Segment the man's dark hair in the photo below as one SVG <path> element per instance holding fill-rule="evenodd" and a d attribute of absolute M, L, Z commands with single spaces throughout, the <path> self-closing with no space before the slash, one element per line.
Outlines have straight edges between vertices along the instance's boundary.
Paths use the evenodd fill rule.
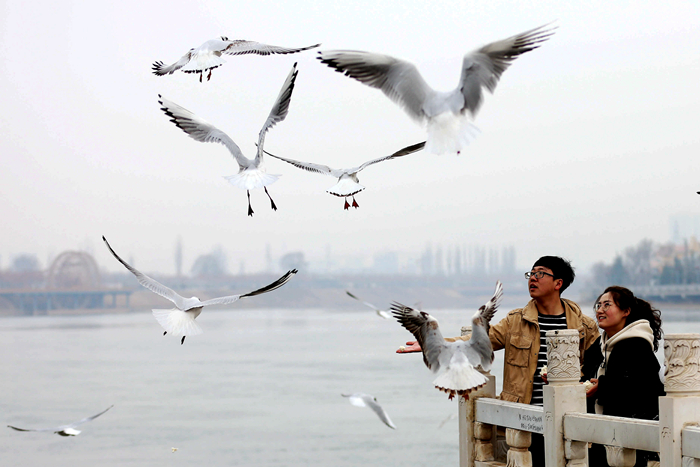
<path fill-rule="evenodd" d="M 554 276 L 554 279 L 562 279 L 563 283 L 560 289 L 560 294 L 574 281 L 575 277 L 574 269 L 568 260 L 555 256 L 543 256 L 534 263 L 533 269 L 538 266 L 549 268 L 552 272 Z"/>

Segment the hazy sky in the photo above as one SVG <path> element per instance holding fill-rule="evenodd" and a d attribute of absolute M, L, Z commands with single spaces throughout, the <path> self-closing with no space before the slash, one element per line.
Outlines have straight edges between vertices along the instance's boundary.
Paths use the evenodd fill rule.
<path fill-rule="evenodd" d="M 429 243 L 517 247 L 519 266 L 527 267 L 542 254 L 565 255 L 581 268 L 605 259 L 642 239 L 669 240 L 669 215 L 700 212 L 700 58 L 700 7 L 698 2 L 427 1 L 226 1 L 109 2 L 82 1 L 36 2 L 5 0 L 0 3 L 0 95 L 2 100 L 0 154 L 1 267 L 22 251 L 37 253 L 41 261 L 66 249 L 88 249 L 110 271 L 121 268 L 100 242 L 104 234 L 118 252 L 146 271 L 173 272 L 175 243 L 182 236 L 186 271 L 196 256 L 221 244 L 233 267 L 242 259 L 250 272 L 263 267 L 268 243 L 274 256 L 300 249 L 312 260 L 324 258 L 328 244 L 333 254 L 364 256 L 385 250 L 418 251 Z M 315 60 L 316 52 L 270 57 L 229 57 L 207 83 L 183 72 L 161 78 L 151 74 L 152 61 L 175 62 L 190 48 L 221 35 L 292 47 L 322 42 L 322 49 L 359 49 L 389 54 L 414 62 L 432 87 L 447 90 L 456 86 L 464 54 L 482 45 L 552 21 L 560 28 L 541 48 L 519 58 L 503 75 L 494 95 L 488 95 L 475 123 L 482 133 L 461 156 L 438 156 L 420 153 L 370 167 L 359 176 L 366 190 L 356 196 L 361 208 L 343 212 L 341 199 L 325 193 L 335 180 L 308 173 L 276 160 L 267 160 L 268 172 L 284 175 L 268 189 L 280 210 L 273 212 L 262 189 L 251 192 L 255 217 L 246 217 L 246 195 L 223 178 L 239 170 L 224 146 L 195 142 L 168 121 L 156 102 L 159 93 L 226 131 L 250 158 L 254 153 L 257 135 L 293 62 L 298 61 L 299 74 L 287 118 L 268 133 L 265 148 L 286 157 L 346 168 L 423 140 L 426 132 L 380 92 L 340 75 Z"/>

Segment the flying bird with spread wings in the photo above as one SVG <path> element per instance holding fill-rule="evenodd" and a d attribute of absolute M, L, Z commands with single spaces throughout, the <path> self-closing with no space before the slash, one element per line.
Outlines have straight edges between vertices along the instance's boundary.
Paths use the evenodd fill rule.
<path fill-rule="evenodd" d="M 203 301 L 196 297 L 185 298 L 166 286 L 149 277 L 132 267 L 117 255 L 104 236 L 102 238 L 105 244 L 114 257 L 129 271 L 134 274 L 141 285 L 151 291 L 169 300 L 175 304 L 175 309 L 152 309 L 153 315 L 165 331 L 163 335 L 169 334 L 182 337 L 180 344 L 184 344 L 186 336 L 202 334 L 201 327 L 195 321 L 205 306 L 232 304 L 242 298 L 258 295 L 272 291 L 286 284 L 298 271 L 293 268 L 277 280 L 259 289 L 243 294 L 215 298 Z"/>
<path fill-rule="evenodd" d="M 229 40 L 225 35 L 219 38 L 210 40 L 197 47 L 190 49 L 181 59 L 170 65 L 166 65 L 161 61 L 154 62 L 152 68 L 154 74 L 160 76 L 173 73 L 178 70 L 188 73 L 199 73 L 199 81 L 202 82 L 204 73 L 208 71 L 207 81 L 211 78 L 212 70 L 226 63 L 221 55 L 232 55 L 255 54 L 264 56 L 274 54 L 291 54 L 319 47 L 321 44 L 298 48 L 289 48 L 263 44 L 258 42 L 245 40 Z"/>
<path fill-rule="evenodd" d="M 367 407 L 374 411 L 382 422 L 392 429 L 396 429 L 396 427 L 391 420 L 386 412 L 377 401 L 376 397 L 363 393 L 354 393 L 352 394 L 341 394 L 342 396 L 347 398 L 352 405 L 359 407 Z"/>
<path fill-rule="evenodd" d="M 38 429 L 28 429 L 20 428 L 10 425 L 7 426 L 17 431 L 30 432 L 52 432 L 61 436 L 77 436 L 82 431 L 74 429 L 78 426 L 93 420 L 106 412 L 114 406 L 112 405 L 103 411 L 97 414 L 69 424 L 52 428 Z"/>
<path fill-rule="evenodd" d="M 379 316 L 385 319 L 390 319 L 391 315 L 386 311 L 380 309 L 368 302 L 364 301 L 356 296 L 350 292 L 346 290 L 346 294 L 352 298 L 360 302 L 366 306 L 374 310 L 378 316 Z"/>
<path fill-rule="evenodd" d="M 444 370 L 433 382 L 436 388 L 448 394 L 451 400 L 456 394 L 467 400 L 469 393 L 487 383 L 487 378 L 475 368 L 479 366 L 485 371 L 489 371 L 494 358 L 494 354 L 489 337 L 489 324 L 501 302 L 503 291 L 502 283 L 498 281 L 492 298 L 476 312 L 472 319 L 472 335 L 469 341 L 445 342 L 439 328 L 438 321 L 431 315 L 394 302 L 391 307 L 392 314 L 406 329 L 414 335 L 422 350 L 424 363 L 435 373 Z"/>
<path fill-rule="evenodd" d="M 295 63 L 285 81 L 268 117 L 259 133 L 256 157 L 252 160 L 245 157 L 236 143 L 225 133 L 186 109 L 166 99 L 159 95 L 161 108 L 174 124 L 195 140 L 201 142 L 211 142 L 224 144 L 239 165 L 239 172 L 234 175 L 224 177 L 232 184 L 247 191 L 248 203 L 248 216 L 252 216 L 254 212 L 250 203 L 250 190 L 262 187 L 270 200 L 272 209 L 276 212 L 277 208 L 266 187 L 278 179 L 279 175 L 268 174 L 265 169 L 263 161 L 263 150 L 266 133 L 276 124 L 284 120 L 287 115 L 295 82 L 298 72 Z"/>
<path fill-rule="evenodd" d="M 421 142 L 404 148 L 390 155 L 368 161 L 359 166 L 345 169 L 333 169 L 327 166 L 313 163 L 298 161 L 277 156 L 266 151 L 264 152 L 270 156 L 284 161 L 298 168 L 311 172 L 327 175 L 338 178 L 338 182 L 332 187 L 327 190 L 327 192 L 338 197 L 345 197 L 344 209 L 348 210 L 351 205 L 348 203 L 347 198 L 352 196 L 352 207 L 356 208 L 360 207 L 353 196 L 366 188 L 360 184 L 357 174 L 368 166 L 384 161 L 407 155 L 421 150 L 425 146 L 425 142 Z"/>
<path fill-rule="evenodd" d="M 386 55 L 360 51 L 344 50 L 320 51 L 317 57 L 324 64 L 371 87 L 377 88 L 406 111 L 418 123 L 427 125 L 428 134 L 426 151 L 437 154 L 461 152 L 477 131 L 472 122 L 483 101 L 483 88 L 493 93 L 502 74 L 517 57 L 537 48 L 553 34 L 554 28 L 545 29 L 545 25 L 502 40 L 491 43 L 465 55 L 463 59 L 460 79 L 456 88 L 448 92 L 437 91 L 430 87 L 412 63 Z"/>

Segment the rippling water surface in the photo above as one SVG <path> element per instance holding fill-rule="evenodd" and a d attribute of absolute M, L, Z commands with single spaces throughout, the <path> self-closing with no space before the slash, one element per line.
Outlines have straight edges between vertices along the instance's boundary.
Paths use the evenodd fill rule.
<path fill-rule="evenodd" d="M 317 310 L 206 310 L 198 319 L 205 333 L 187 339 L 182 347 L 177 338 L 162 337 L 162 331 L 150 313 L 82 316 L 17 317 L 0 319 L 0 423 L 39 429 L 68 423 L 98 412 L 114 403 L 114 408 L 96 420 L 81 426 L 83 433 L 76 437 L 65 438 L 46 433 L 22 433 L 3 427 L 0 431 L 0 466 L 95 466 L 151 465 L 360 466 L 417 466 L 458 465 L 458 430 L 456 418 L 438 425 L 457 411 L 457 402 L 449 401 L 430 384 L 434 377 L 424 366 L 419 354 L 397 355 L 394 350 L 412 336 L 393 320 L 383 320 L 370 311 L 344 312 Z M 352 407 L 340 392 L 367 392 L 377 397 L 397 427 L 396 431 L 384 426 L 371 410 Z M 459 335 L 460 326 L 467 324 L 474 310 L 435 310 L 445 336 Z M 666 332 L 700 332 L 700 322 L 676 323 L 665 323 Z M 493 372 L 500 380 L 502 363 L 499 352 Z"/>

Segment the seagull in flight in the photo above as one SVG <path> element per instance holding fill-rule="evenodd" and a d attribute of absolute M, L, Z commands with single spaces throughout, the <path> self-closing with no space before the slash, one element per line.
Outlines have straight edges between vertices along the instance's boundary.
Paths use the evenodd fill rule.
<path fill-rule="evenodd" d="M 353 196 L 366 188 L 360 184 L 357 174 L 365 168 L 376 163 L 407 155 L 418 151 L 424 148 L 426 142 L 421 142 L 404 148 L 390 155 L 368 161 L 357 167 L 342 169 L 336 169 L 323 165 L 284 158 L 264 151 L 267 155 L 284 161 L 298 168 L 311 172 L 327 175 L 338 178 L 338 182 L 326 192 L 336 196 L 345 198 L 344 209 L 348 210 L 351 205 L 348 203 L 347 198 L 352 196 L 352 207 L 356 208 L 360 207 Z"/>
<path fill-rule="evenodd" d="M 259 133 L 256 158 L 252 160 L 245 157 L 236 143 L 225 133 L 186 109 L 166 99 L 159 95 L 161 108 L 174 124 L 194 139 L 201 142 L 213 142 L 223 144 L 230 152 L 239 165 L 239 174 L 224 177 L 232 184 L 246 190 L 248 199 L 248 216 L 252 216 L 254 212 L 250 203 L 250 189 L 262 187 L 270 200 L 272 210 L 278 209 L 268 192 L 266 186 L 275 182 L 280 176 L 266 173 L 263 161 L 263 147 L 266 134 L 275 124 L 284 120 L 287 115 L 292 94 L 298 72 L 295 63 L 285 81 L 268 117 Z"/>
<path fill-rule="evenodd" d="M 372 304 L 368 302 L 366 302 L 354 295 L 350 292 L 346 290 L 346 294 L 352 298 L 359 301 L 366 306 L 374 310 L 377 314 L 379 316 L 385 319 L 389 319 L 392 317 L 391 316 L 387 311 L 381 310 Z"/>
<path fill-rule="evenodd" d="M 474 368 L 480 366 L 485 371 L 489 371 L 494 358 L 494 354 L 489 337 L 489 324 L 501 301 L 503 292 L 502 282 L 498 281 L 492 298 L 476 312 L 472 319 L 472 335 L 470 340 L 450 342 L 444 340 L 436 319 L 429 314 L 394 302 L 391 307 L 392 314 L 407 330 L 413 334 L 422 349 L 424 364 L 436 374 L 441 368 L 445 370 L 433 382 L 436 388 L 448 394 L 451 400 L 455 394 L 467 399 L 470 392 L 482 386 L 487 382 L 487 378 Z"/>
<path fill-rule="evenodd" d="M 380 89 L 383 93 L 400 106 L 418 123 L 427 125 L 428 136 L 426 150 L 434 154 L 455 153 L 459 154 L 478 130 L 471 123 L 483 101 L 483 87 L 493 93 L 502 74 L 517 57 L 537 48 L 553 34 L 555 28 L 547 29 L 545 25 L 511 37 L 488 44 L 464 56 L 459 83 L 452 91 L 443 92 L 432 89 L 426 82 L 413 64 L 390 56 L 361 51 L 345 50 L 321 51 L 317 57 L 323 63 L 334 69 L 369 86 Z"/>
<path fill-rule="evenodd" d="M 188 73 L 199 73 L 199 81 L 203 82 L 202 74 L 208 71 L 207 81 L 211 78 L 212 70 L 224 64 L 223 55 L 235 55 L 252 54 L 263 55 L 296 53 L 318 47 L 322 44 L 316 44 L 311 46 L 299 48 L 288 48 L 264 44 L 255 41 L 239 40 L 229 40 L 225 35 L 219 38 L 210 40 L 197 47 L 190 49 L 181 59 L 171 65 L 167 66 L 161 61 L 154 62 L 152 68 L 155 75 L 162 76 L 173 73 L 178 70 Z"/>
<path fill-rule="evenodd" d="M 347 398 L 352 405 L 359 407 L 368 407 L 374 411 L 383 423 L 393 429 L 397 429 L 384 409 L 379 404 L 374 396 L 363 393 L 354 393 L 352 394 L 341 394 L 342 396 Z"/>
<path fill-rule="evenodd" d="M 195 321 L 205 306 L 230 304 L 237 301 L 241 298 L 258 295 L 272 291 L 286 284 L 298 270 L 292 269 L 277 280 L 259 289 L 243 294 L 215 298 L 203 301 L 196 297 L 184 298 L 171 289 L 161 284 L 155 280 L 143 274 L 121 259 L 112 248 L 103 235 L 102 239 L 113 256 L 135 276 L 140 284 L 151 291 L 169 300 L 175 304 L 175 309 L 156 309 L 152 310 L 154 316 L 165 331 L 162 335 L 170 334 L 182 337 L 181 344 L 183 344 L 186 337 L 190 335 L 197 335 L 203 332 L 201 328 Z"/>
<path fill-rule="evenodd" d="M 67 437 L 68 436 L 77 436 L 81 431 L 74 428 L 78 426 L 93 420 L 106 412 L 114 406 L 112 405 L 103 411 L 97 414 L 69 424 L 53 428 L 37 429 L 24 429 L 9 425 L 7 426 L 17 431 L 30 432 L 52 432 L 61 436 Z"/>

